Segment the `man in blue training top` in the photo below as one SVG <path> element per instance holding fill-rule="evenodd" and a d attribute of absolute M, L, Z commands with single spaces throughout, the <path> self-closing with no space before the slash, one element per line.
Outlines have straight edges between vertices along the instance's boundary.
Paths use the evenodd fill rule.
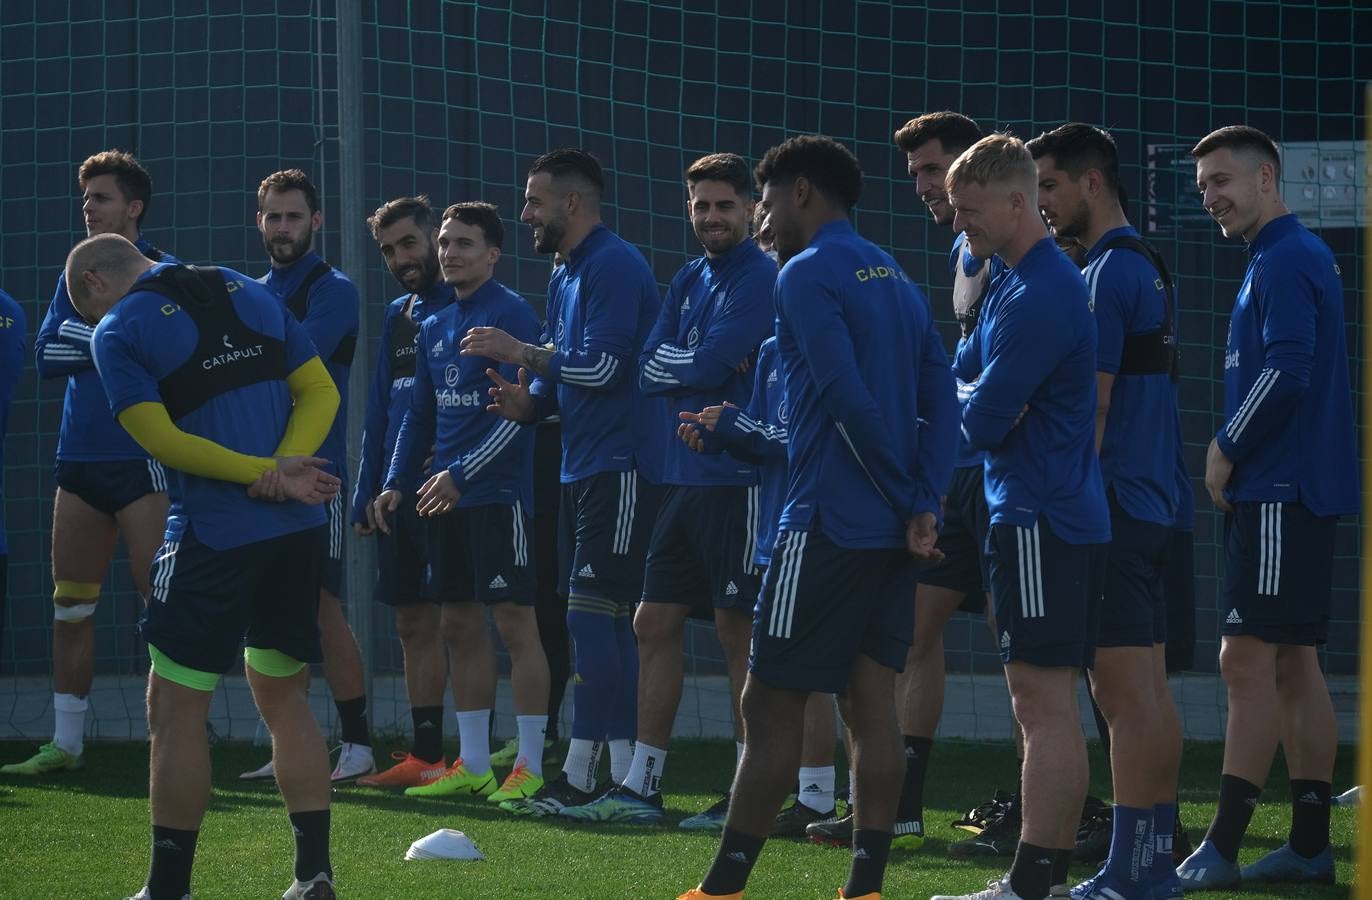
<path fill-rule="evenodd" d="M 0 502 L 4 497 L 3 447 L 7 432 L 10 406 L 23 370 L 27 336 L 26 319 L 22 309 L 17 302 L 4 291 L 0 289 Z M 8 549 L 7 536 L 2 516 L 0 519 L 0 638 L 2 634 L 7 595 Z"/>
<path fill-rule="evenodd" d="M 360 301 L 357 288 L 346 275 L 329 265 L 314 250 L 314 236 L 323 223 L 317 190 L 303 171 L 293 168 L 268 175 L 259 185 L 257 223 L 272 269 L 259 280 L 276 294 L 309 335 L 334 380 L 342 402 L 320 454 L 331 461 L 331 472 L 347 482 L 346 414 L 349 373 L 356 346 Z M 376 771 L 367 721 L 365 688 L 360 651 L 347 621 L 341 601 L 343 544 L 346 531 L 345 488 L 330 502 L 327 553 L 321 582 L 320 625 L 326 676 L 339 717 L 342 745 L 332 776 L 334 781 L 350 780 Z M 244 779 L 273 777 L 271 761 L 259 769 L 241 774 Z"/>
<path fill-rule="evenodd" d="M 757 508 L 756 467 L 729 457 L 696 455 L 678 441 L 668 440 L 665 447 L 662 496 L 647 554 L 642 599 L 634 621 L 640 656 L 637 735 L 632 762 L 621 785 L 589 804 L 563 811 L 566 816 L 590 821 L 656 824 L 663 820 L 661 781 L 671 730 L 681 698 L 684 625 L 688 614 L 712 618 L 721 642 L 735 705 L 746 673 L 752 610 L 761 576 L 753 561 Z M 771 292 L 778 268 L 746 235 L 752 210 L 751 177 L 747 163 L 736 154 L 714 154 L 697 159 L 685 172 L 688 214 L 706 254 L 688 263 L 673 278 L 655 324 L 638 357 L 640 390 L 653 399 L 653 418 L 674 431 L 678 413 L 723 400 L 744 404 L 748 394 L 747 366 L 772 327 Z M 680 824 L 687 830 L 722 828 L 725 800 Z"/>
<path fill-rule="evenodd" d="M 1170 850 L 1176 818 L 1176 792 L 1181 753 L 1181 727 L 1166 677 L 1166 600 L 1162 590 L 1171 530 L 1176 517 L 1177 402 L 1174 384 L 1176 316 L 1167 269 L 1129 223 L 1120 203 L 1118 153 L 1112 136 L 1095 126 L 1071 122 L 1027 142 L 1039 175 L 1039 206 L 1056 240 L 1073 239 L 1088 249 L 1084 272 L 1097 327 L 1095 440 L 1111 518 L 1111 535 L 1091 678 L 1092 693 L 1108 725 L 1114 805 L 1110 854 L 1099 874 L 1071 889 L 1073 898 L 1144 900 L 1182 896 Z"/>
<path fill-rule="evenodd" d="M 956 229 L 964 231 L 969 250 L 980 258 L 1000 257 L 1010 268 L 987 295 L 975 330 L 959 349 L 953 373 L 975 388 L 962 413 L 962 429 L 971 446 L 986 449 L 985 486 L 991 524 L 987 550 L 999 641 L 1014 710 L 1025 736 L 1021 837 L 1009 875 L 966 900 L 1042 900 L 1065 882 L 1087 784 L 1087 758 L 1075 700 L 1080 669 L 1091 666 L 1104 548 L 1110 536 L 1108 511 L 1095 448 L 1096 378 L 1096 329 L 1084 280 L 1049 236 L 1038 209 L 1038 173 L 1032 157 L 1021 140 L 993 133 L 972 146 L 950 167 L 946 181 Z"/>
<path fill-rule="evenodd" d="M 161 537 L 168 504 L 164 469 L 133 440 L 110 414 L 89 347 L 93 328 L 72 308 L 63 272 L 34 343 L 40 377 L 67 379 L 55 470 L 57 484 L 52 523 L 54 737 L 28 760 L 0 767 L 0 773 L 30 775 L 78 769 L 84 765 L 84 725 L 95 666 L 95 610 L 119 538 L 125 542 L 134 585 L 145 599 L 149 591 L 148 574 Z M 107 149 L 84 160 L 77 177 L 83 193 L 82 211 L 87 235 L 120 234 L 153 261 L 166 257 L 141 236 L 141 226 L 151 202 L 151 176 L 130 153 Z"/>
<path fill-rule="evenodd" d="M 984 489 L 984 454 L 959 435 L 953 479 L 945 505 L 938 545 L 944 560 L 920 571 L 915 608 L 915 635 L 904 673 L 897 682 L 898 709 L 906 751 L 906 770 L 893 845 L 916 850 L 923 844 L 923 789 L 934 736 L 942 713 L 945 690 L 944 629 L 954 611 L 983 616 L 994 635 L 994 607 L 988 603 L 989 582 L 984 551 L 989 524 Z M 969 117 L 953 111 L 935 111 L 911 119 L 894 134 L 895 145 L 905 153 L 909 176 L 936 225 L 951 228 L 954 212 L 948 202 L 945 179 L 948 168 L 959 155 L 983 136 L 980 127 Z M 992 281 L 1006 268 L 998 256 L 984 261 L 967 252 L 964 236 L 957 234 L 950 254 L 949 269 L 953 279 L 952 307 L 959 326 L 959 343 L 970 335 Z M 1019 838 L 1019 790 L 1006 794 L 999 792 L 985 807 L 989 810 L 979 834 L 948 845 L 947 855 L 957 858 L 1010 855 Z M 961 403 L 972 395 L 969 387 L 958 382 Z M 1022 759 L 1022 735 L 1016 727 L 1016 743 Z M 814 832 L 834 827 L 816 824 Z"/>
<path fill-rule="evenodd" d="M 521 221 L 531 226 L 537 252 L 562 256 L 549 284 L 545 331 L 536 345 L 492 328 L 475 328 L 463 341 L 463 352 L 521 366 L 514 383 L 494 373 L 493 409 L 513 421 L 532 422 L 558 411 L 561 415 L 563 455 L 561 482 L 559 561 L 568 596 L 567 621 L 574 645 L 572 737 L 561 778 L 551 781 L 529 802 L 505 802 L 501 807 L 520 814 L 549 815 L 594 799 L 598 757 L 608 742 L 612 780 L 620 785 L 629 773 L 635 728 L 638 661 L 631 616 L 643 588 L 643 563 L 656 508 L 656 486 L 662 478 L 663 445 L 671 436 L 663 414 L 641 394 L 633 368 L 661 305 L 656 282 L 641 253 L 602 224 L 600 208 L 605 179 L 599 162 L 583 149 L 558 149 L 540 156 L 529 170 Z"/>
<path fill-rule="evenodd" d="M 1227 238 L 1242 237 L 1252 254 L 1231 315 L 1224 362 L 1226 421 L 1208 448 L 1204 483 L 1215 505 L 1226 513 L 1220 668 L 1227 687 L 1229 708 L 1218 809 L 1203 843 L 1177 870 L 1186 889 L 1226 889 L 1240 882 L 1334 882 L 1335 865 L 1329 838 L 1331 780 L 1337 741 L 1336 720 L 1316 649 L 1327 637 L 1337 517 L 1358 512 L 1359 487 L 1340 272 L 1328 247 L 1290 214 L 1280 195 L 1280 155 L 1271 137 L 1249 126 L 1225 126 L 1206 136 L 1192 149 L 1203 204 Z M 1292 821 L 1287 844 L 1239 870 L 1236 857 L 1280 740 L 1291 779 Z"/>
<path fill-rule="evenodd" d="M 485 202 L 463 202 L 445 209 L 437 240 L 440 266 L 457 299 L 420 325 L 413 397 L 401 426 L 383 492 L 376 500 L 374 515 L 383 532 L 405 493 L 417 492 L 417 514 L 428 519 L 430 590 L 442 603 L 441 630 L 447 646 L 461 744 L 459 757 L 438 781 L 405 789 L 409 796 L 480 795 L 495 803 L 526 799 L 542 787 L 542 752 L 547 720 L 548 670 L 534 615 L 535 572 L 531 544 L 533 430 L 488 411 L 487 394 L 500 362 L 461 350 L 462 337 L 475 328 L 496 328 L 521 340 L 535 340 L 540 326 L 529 303 L 491 277 L 500 257 L 504 231 L 497 208 Z M 519 734 L 519 750 L 512 772 L 499 784 L 491 767 L 489 728 L 496 695 L 495 658 L 484 611 L 487 606 L 510 656 L 513 700 Z M 433 446 L 433 474 L 424 481 L 420 467 Z M 515 378 L 515 366 L 505 362 L 503 379 Z"/>
<path fill-rule="evenodd" d="M 778 253 L 787 261 L 776 282 L 777 340 L 789 420 L 788 486 L 774 549 L 755 612 L 752 655 L 743 698 L 745 746 L 717 856 L 701 884 L 683 898 L 738 897 L 770 832 L 799 760 L 804 710 L 810 692 L 835 693 L 852 739 L 856 771 L 852 867 L 840 897 L 878 897 L 891 843 L 904 754 L 895 717 L 894 678 L 906 659 L 912 634 L 916 558 L 935 559 L 939 508 L 952 474 L 957 402 L 946 357 L 925 299 L 890 256 L 859 236 L 848 220 L 862 187 L 862 170 L 848 148 L 828 137 L 802 135 L 770 149 L 754 171 Z"/>
<path fill-rule="evenodd" d="M 279 783 L 296 841 L 295 877 L 283 900 L 333 900 L 329 849 L 330 792 L 326 746 L 308 704 L 309 663 L 320 659 L 316 613 L 325 516 L 320 506 L 335 496 L 341 484 L 313 454 L 324 439 L 339 402 L 338 394 L 307 336 L 270 291 L 234 271 L 151 262 L 121 235 L 100 235 L 77 244 L 66 262 L 71 303 L 96 328 L 90 343 L 112 413 L 136 440 L 175 473 L 176 483 L 165 538 L 151 572 L 152 592 L 139 628 L 152 656 L 147 697 L 150 746 L 151 867 L 136 900 L 187 899 L 199 828 L 210 797 L 211 775 L 205 721 L 219 678 L 232 667 L 241 645 L 253 697 L 272 731 Z"/>
<path fill-rule="evenodd" d="M 442 279 L 435 241 L 436 221 L 427 196 L 395 198 L 379 207 L 367 222 L 390 272 L 406 292 L 388 305 L 378 339 L 377 362 L 369 392 L 358 473 L 352 501 L 352 521 L 355 534 L 364 537 L 377 533 L 372 501 L 381 493 L 405 411 L 410 407 L 416 367 L 416 339 L 420 323 L 453 301 L 453 288 Z M 413 495 L 406 495 L 392 518 L 390 532 L 377 535 L 376 601 L 393 608 L 396 631 L 400 641 L 413 729 L 411 749 L 395 755 L 398 763 L 382 773 L 358 778 L 359 785 L 404 788 L 430 783 L 445 774 L 447 765 L 443 749 L 443 698 L 447 670 L 441 636 L 439 607 L 426 587 L 427 555 L 425 531 Z"/>

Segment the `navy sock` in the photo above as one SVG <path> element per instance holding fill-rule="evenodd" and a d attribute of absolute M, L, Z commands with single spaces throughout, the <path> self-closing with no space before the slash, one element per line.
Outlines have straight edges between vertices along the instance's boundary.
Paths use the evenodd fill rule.
<path fill-rule="evenodd" d="M 1293 850 L 1300 855 L 1309 858 L 1318 855 L 1329 845 L 1331 782 L 1292 779 L 1290 783 L 1292 802 L 1292 822 L 1288 840 Z"/>
<path fill-rule="evenodd" d="M 411 707 L 413 731 L 412 755 L 426 762 L 435 763 L 444 758 L 442 747 L 443 733 L 443 706 Z"/>
<path fill-rule="evenodd" d="M 289 817 L 296 843 L 295 877 L 299 881 L 307 881 L 314 878 L 322 872 L 332 876 L 329 854 L 330 809 L 292 813 Z"/>
<path fill-rule="evenodd" d="M 1261 787 L 1236 776 L 1222 774 L 1217 811 L 1205 838 L 1213 844 L 1222 857 L 1231 862 L 1236 862 L 1240 845 L 1253 815 L 1261 792 Z"/>
<path fill-rule="evenodd" d="M 701 891 L 713 895 L 726 895 L 742 891 L 765 843 L 765 838 L 743 834 L 726 826 L 714 861 L 701 884 Z"/>
<path fill-rule="evenodd" d="M 148 893 L 151 900 L 180 900 L 190 893 L 190 881 L 199 830 L 182 830 L 152 825 L 151 862 L 147 881 Z"/>
<path fill-rule="evenodd" d="M 1145 809 L 1128 807 L 1116 804 L 1113 808 L 1112 839 L 1105 869 L 1130 886 L 1139 886 L 1146 882 L 1151 862 L 1151 849 L 1148 845 L 1151 839 L 1153 807 Z"/>
<path fill-rule="evenodd" d="M 893 834 L 889 832 L 855 828 L 852 837 L 852 859 L 849 877 L 842 892 L 845 897 L 858 897 L 881 890 Z"/>
<path fill-rule="evenodd" d="M 366 716 L 366 694 L 356 698 L 334 702 L 339 715 L 342 738 L 343 742 L 367 746 L 371 744 Z"/>

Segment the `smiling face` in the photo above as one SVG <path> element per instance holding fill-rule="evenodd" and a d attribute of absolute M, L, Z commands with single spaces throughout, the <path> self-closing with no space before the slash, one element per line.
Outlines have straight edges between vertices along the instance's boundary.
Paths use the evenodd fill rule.
<path fill-rule="evenodd" d="M 437 281 L 440 273 L 438 256 L 433 236 L 418 225 L 413 217 L 408 216 L 377 230 L 376 239 L 389 270 L 404 289 L 412 293 L 422 293 Z"/>
<path fill-rule="evenodd" d="M 1014 199 L 1015 193 L 1011 185 L 1001 182 L 982 184 L 963 182 L 949 192 L 949 202 L 954 211 L 953 229 L 965 233 L 968 250 L 977 258 L 986 259 L 999 252 L 1013 239 L 1018 225 L 1020 210 Z"/>
<path fill-rule="evenodd" d="M 1196 177 L 1204 208 L 1219 225 L 1224 236 L 1228 238 L 1241 237 L 1249 241 L 1255 236 L 1263 216 L 1263 189 L 1275 180 L 1275 171 L 1270 162 L 1264 161 L 1252 153 L 1223 146 L 1198 159 Z"/>
<path fill-rule="evenodd" d="M 763 187 L 761 203 L 764 216 L 763 229 L 770 230 L 773 236 L 773 245 L 783 263 L 805 249 L 804 231 L 796 201 L 795 190 L 797 180 L 786 182 L 768 181 Z"/>
<path fill-rule="evenodd" d="M 532 228 L 536 252 L 550 254 L 558 250 L 567 232 L 566 194 L 555 189 L 551 173 L 545 171 L 530 176 L 527 181 L 525 197 L 526 202 L 519 220 Z"/>
<path fill-rule="evenodd" d="M 267 251 L 274 267 L 285 267 L 296 261 L 309 252 L 313 244 L 314 234 L 322 224 L 322 215 L 318 212 L 311 213 L 305 193 L 297 188 L 284 191 L 269 190 L 264 197 L 257 218 L 257 224 Z"/>
<path fill-rule="evenodd" d="M 947 170 L 959 154 L 946 152 L 941 139 L 935 138 L 922 144 L 914 150 L 907 152 L 907 166 L 910 177 L 914 180 L 916 193 L 928 209 L 936 224 L 946 227 L 952 225 L 954 213 L 948 199 L 945 183 Z"/>
<path fill-rule="evenodd" d="M 1058 168 L 1056 160 L 1052 155 L 1045 155 L 1036 160 L 1039 182 L 1038 203 L 1043 216 L 1056 239 L 1065 240 L 1079 239 L 1090 229 L 1090 211 L 1083 186 L 1085 178 L 1075 179 L 1065 170 Z"/>
<path fill-rule="evenodd" d="M 688 184 L 688 212 L 694 232 L 709 256 L 718 256 L 731 250 L 746 238 L 753 205 L 748 197 L 740 197 L 732 185 L 720 180 L 703 180 Z"/>
<path fill-rule="evenodd" d="M 117 176 L 110 174 L 92 176 L 84 186 L 83 193 L 82 213 L 88 237 L 104 234 L 119 234 L 133 241 L 137 239 L 138 233 L 137 218 L 143 207 L 142 201 L 129 201 L 119 186 Z"/>
<path fill-rule="evenodd" d="M 439 230 L 437 240 L 437 254 L 444 281 L 455 288 L 460 296 L 468 296 L 490 278 L 500 257 L 500 249 L 487 243 L 484 233 L 480 226 L 467 224 L 455 217 L 445 219 Z"/>

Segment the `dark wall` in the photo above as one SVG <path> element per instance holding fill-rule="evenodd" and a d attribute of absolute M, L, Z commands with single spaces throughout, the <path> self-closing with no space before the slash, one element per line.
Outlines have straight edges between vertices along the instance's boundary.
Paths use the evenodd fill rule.
<path fill-rule="evenodd" d="M 1135 221 L 1157 227 L 1149 235 L 1174 265 L 1182 307 L 1184 429 L 1197 489 L 1198 666 L 1213 669 L 1220 525 L 1198 485 L 1204 447 L 1220 420 L 1223 328 L 1246 260 L 1241 246 L 1224 242 L 1200 212 L 1186 172 L 1161 162 L 1217 125 L 1246 121 L 1285 141 L 1349 141 L 1364 133 L 1358 85 L 1372 77 L 1372 13 L 1345 4 L 1036 2 L 892 4 L 870 2 L 605 4 L 518 1 L 511 4 L 364 4 L 365 208 L 402 193 L 427 192 L 437 205 L 477 196 L 500 204 L 509 230 L 500 277 L 540 307 L 548 268 L 516 221 L 525 168 L 538 152 L 573 143 L 593 149 L 608 169 L 610 224 L 643 249 L 662 283 L 697 250 L 685 222 L 681 172 L 695 156 L 727 148 L 755 158 L 785 135 L 821 130 L 849 142 L 868 175 L 857 227 L 893 252 L 948 319 L 947 232 L 928 221 L 889 138 L 896 125 L 922 111 L 949 107 L 1026 138 L 1071 118 L 1109 127 L 1119 143 Z M 150 238 L 183 258 L 263 271 L 263 254 L 252 224 L 256 183 L 272 170 L 297 164 L 315 174 L 325 195 L 324 253 L 336 256 L 339 229 L 364 227 L 338 221 L 334 3 L 285 0 L 107 0 L 90 19 L 84 4 L 5 1 L 0 12 L 0 285 L 23 303 L 33 332 L 45 313 L 60 262 L 81 231 L 74 169 L 87 154 L 112 145 L 134 150 L 153 172 L 157 194 L 146 225 Z M 41 671 L 46 663 L 51 475 L 62 385 L 39 383 L 30 370 L 13 409 L 6 453 L 11 585 L 0 666 Z M 99 611 L 102 658 L 112 667 L 142 665 L 131 627 L 139 603 L 117 569 L 114 598 Z M 1363 268 L 1356 231 L 1323 231 L 1344 270 L 1351 350 L 1357 338 Z M 1357 620 L 1356 527 L 1347 522 L 1338 535 L 1334 620 Z M 382 303 L 398 292 L 376 256 L 358 279 L 375 323 Z M 1347 672 L 1354 666 L 1355 628 L 1333 630 L 1330 667 Z M 983 648 L 980 629 L 959 627 L 959 642 Z"/>

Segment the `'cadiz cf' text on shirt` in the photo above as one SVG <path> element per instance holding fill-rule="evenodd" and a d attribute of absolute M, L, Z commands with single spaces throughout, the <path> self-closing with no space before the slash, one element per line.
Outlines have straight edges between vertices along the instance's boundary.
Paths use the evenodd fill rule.
<path fill-rule="evenodd" d="M 938 514 L 951 477 L 956 437 L 957 401 L 945 350 L 932 323 L 928 302 L 889 255 L 858 235 L 846 220 L 827 223 L 817 231 L 808 247 L 786 263 L 776 283 L 777 337 L 788 414 L 789 449 L 788 489 L 779 528 L 794 531 L 820 530 L 837 545 L 852 548 L 904 548 L 907 523 L 921 512 Z"/>

